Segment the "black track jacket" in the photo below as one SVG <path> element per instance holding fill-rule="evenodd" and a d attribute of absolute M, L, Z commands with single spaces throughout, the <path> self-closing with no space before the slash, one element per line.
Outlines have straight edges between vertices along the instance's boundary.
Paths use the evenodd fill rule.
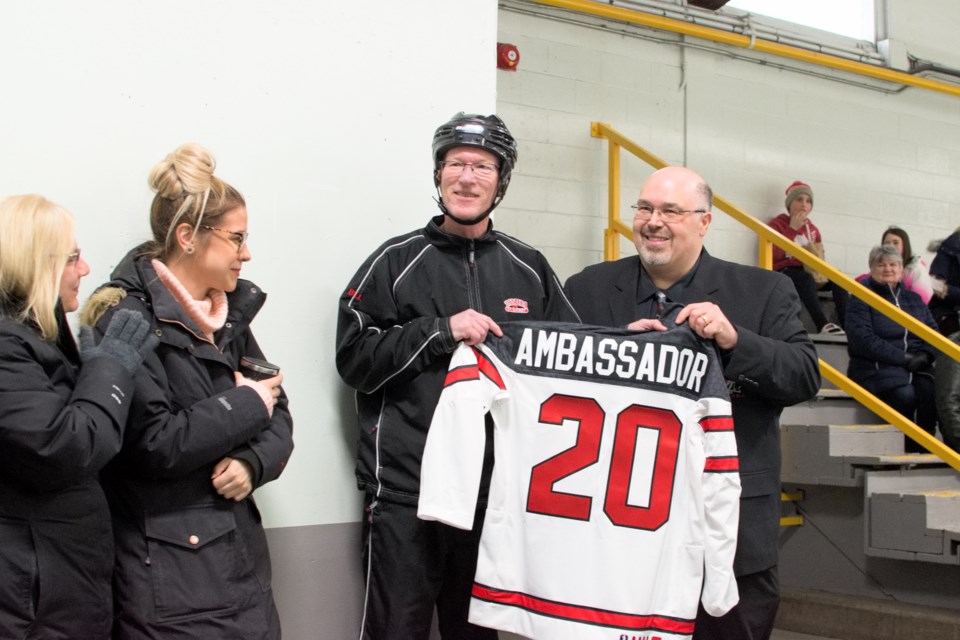
<path fill-rule="evenodd" d="M 470 307 L 498 321 L 527 320 L 580 321 L 547 261 L 537 250 L 491 228 L 480 239 L 472 240 L 448 234 L 440 228 L 444 217 L 437 216 L 425 228 L 388 240 L 363 263 L 340 298 L 336 350 L 337 369 L 346 383 L 356 389 L 360 428 L 356 474 L 359 487 L 380 498 L 415 505 L 419 492 L 420 466 L 427 432 L 442 389 L 451 354 L 455 347 L 448 318 Z"/>

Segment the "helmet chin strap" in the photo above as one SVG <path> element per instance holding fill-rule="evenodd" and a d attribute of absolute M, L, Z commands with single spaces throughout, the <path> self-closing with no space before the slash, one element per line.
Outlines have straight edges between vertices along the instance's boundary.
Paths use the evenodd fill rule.
<path fill-rule="evenodd" d="M 467 219 L 461 218 L 450 212 L 446 207 L 439 195 L 434 199 L 442 213 L 457 223 L 464 226 L 472 226 L 485 221 L 497 206 L 502 198 L 496 197 L 490 207 L 475 219 Z"/>

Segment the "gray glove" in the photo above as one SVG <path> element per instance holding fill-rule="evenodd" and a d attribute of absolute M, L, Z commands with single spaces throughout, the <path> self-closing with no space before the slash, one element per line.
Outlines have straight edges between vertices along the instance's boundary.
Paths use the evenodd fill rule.
<path fill-rule="evenodd" d="M 113 316 L 99 345 L 95 341 L 92 329 L 87 326 L 81 328 L 79 338 L 82 362 L 87 362 L 99 357 L 110 357 L 118 360 L 131 375 L 135 373 L 145 357 L 155 349 L 159 341 L 156 335 L 150 333 L 150 324 L 139 312 L 127 309 L 120 309 Z"/>

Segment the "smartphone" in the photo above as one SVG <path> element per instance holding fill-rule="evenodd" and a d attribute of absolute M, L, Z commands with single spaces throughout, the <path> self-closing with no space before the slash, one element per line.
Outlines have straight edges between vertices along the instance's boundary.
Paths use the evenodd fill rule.
<path fill-rule="evenodd" d="M 246 356 L 242 356 L 239 365 L 241 371 L 245 377 L 258 381 L 276 376 L 280 371 L 279 366 L 262 359 Z"/>

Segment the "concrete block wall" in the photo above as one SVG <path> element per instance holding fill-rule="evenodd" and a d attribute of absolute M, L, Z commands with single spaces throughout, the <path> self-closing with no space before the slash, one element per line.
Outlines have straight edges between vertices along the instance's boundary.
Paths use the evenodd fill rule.
<path fill-rule="evenodd" d="M 562 279 L 602 258 L 602 232 L 606 218 L 607 142 L 590 137 L 590 121 L 605 121 L 671 164 L 686 164 L 704 175 L 716 192 L 763 221 L 783 211 L 784 188 L 796 178 L 811 183 L 816 197 L 812 219 L 824 234 L 828 260 L 852 277 L 867 271 L 866 256 L 888 225 L 897 224 L 909 231 L 915 250 L 924 249 L 929 240 L 943 238 L 960 224 L 960 102 L 957 98 L 920 89 L 905 89 L 870 81 L 880 89 L 863 87 L 864 79 L 811 66 L 798 71 L 745 60 L 741 49 L 719 52 L 677 46 L 677 37 L 646 31 L 666 41 L 658 42 L 623 33 L 623 26 L 607 22 L 603 28 L 565 22 L 517 11 L 510 2 L 501 5 L 497 40 L 518 45 L 521 57 L 517 72 L 498 71 L 498 110 L 520 140 L 520 160 L 509 194 L 497 214 L 497 227 L 536 245 L 546 254 Z M 756 261 L 756 237 L 720 211 L 716 212 L 706 246 L 715 255 L 749 264 Z M 624 151 L 621 199 L 624 219 L 629 220 L 629 206 L 651 169 Z M 750 53 L 751 57 L 769 64 L 778 60 Z M 622 241 L 622 255 L 631 255 L 633 246 Z"/>

